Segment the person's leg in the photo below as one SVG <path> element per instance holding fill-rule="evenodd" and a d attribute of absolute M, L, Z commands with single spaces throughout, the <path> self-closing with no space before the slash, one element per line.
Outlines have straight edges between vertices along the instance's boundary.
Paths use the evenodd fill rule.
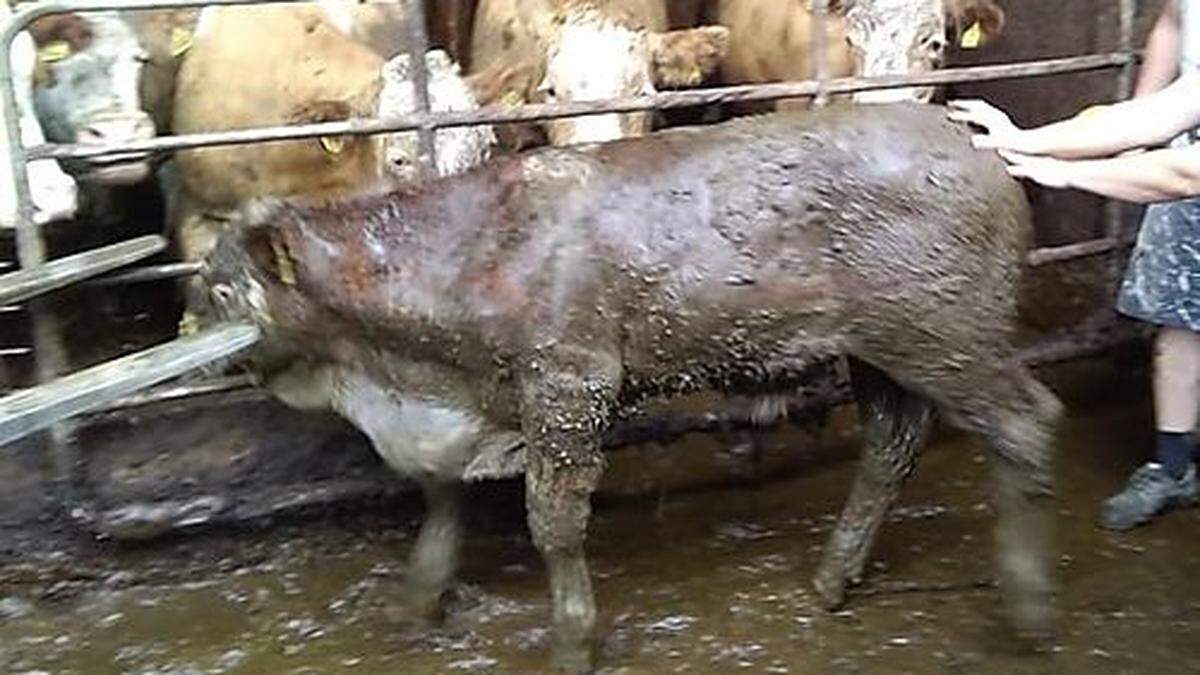
<path fill-rule="evenodd" d="M 1161 330 L 1156 343 L 1154 385 L 1156 420 L 1158 435 L 1156 459 L 1173 478 L 1181 478 L 1192 464 L 1194 451 L 1191 435 L 1196 428 L 1197 418 L 1200 413 L 1200 333 L 1185 329 L 1168 327 Z"/>
<path fill-rule="evenodd" d="M 1182 328 L 1164 327 L 1157 336 L 1154 369 L 1154 393 L 1157 436 L 1155 458 L 1135 471 L 1125 489 L 1105 503 L 1101 523 L 1109 529 L 1127 529 L 1147 521 L 1168 508 L 1196 503 L 1197 491 L 1194 463 L 1195 446 L 1191 438 L 1200 414 L 1200 333 Z"/>

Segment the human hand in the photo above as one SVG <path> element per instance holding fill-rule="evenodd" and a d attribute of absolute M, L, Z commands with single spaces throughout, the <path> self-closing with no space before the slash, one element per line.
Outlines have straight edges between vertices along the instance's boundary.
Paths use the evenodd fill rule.
<path fill-rule="evenodd" d="M 988 133 L 973 135 L 972 140 L 973 146 L 979 149 L 999 149 L 1015 150 L 1019 149 L 1019 137 L 1021 130 L 1014 124 L 1006 113 L 985 101 L 976 99 L 960 99 L 947 102 L 949 110 L 948 115 L 951 120 L 970 124 L 984 129 Z"/>
<path fill-rule="evenodd" d="M 1028 155 L 1006 150 L 998 150 L 999 154 L 1006 161 L 1008 173 L 1014 177 L 1030 180 L 1041 185 L 1052 188 L 1063 189 L 1070 187 L 1070 180 L 1077 163 L 1067 160 L 1062 160 L 1050 157 Z"/>

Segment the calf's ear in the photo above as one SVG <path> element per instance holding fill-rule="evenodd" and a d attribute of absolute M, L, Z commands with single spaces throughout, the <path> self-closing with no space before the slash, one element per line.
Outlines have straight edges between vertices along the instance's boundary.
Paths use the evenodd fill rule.
<path fill-rule="evenodd" d="M 721 26 L 708 26 L 699 28 L 650 34 L 649 39 L 652 58 L 654 84 L 660 87 L 685 87 L 698 85 L 718 70 L 729 51 L 729 30 Z"/>
<path fill-rule="evenodd" d="M 272 225 L 260 225 L 248 228 L 240 234 L 242 246 L 256 268 L 269 274 L 285 285 L 296 285 L 295 258 L 282 232 Z"/>

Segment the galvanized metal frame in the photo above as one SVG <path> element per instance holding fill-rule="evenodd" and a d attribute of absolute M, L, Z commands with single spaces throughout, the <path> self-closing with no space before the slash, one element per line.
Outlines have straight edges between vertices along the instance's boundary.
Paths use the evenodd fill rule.
<path fill-rule="evenodd" d="M 415 130 L 419 137 L 419 163 L 426 175 L 436 173 L 435 131 L 442 128 L 533 121 L 582 115 L 687 107 L 721 103 L 811 98 L 819 105 L 832 95 L 872 90 L 1023 78 L 1121 67 L 1118 95 L 1128 91 L 1136 56 L 1132 51 L 1136 0 L 1121 0 L 1120 48 L 1116 53 L 942 70 L 926 74 L 863 78 L 829 78 L 826 52 L 827 0 L 815 0 L 812 45 L 816 76 L 814 80 L 682 91 L 604 101 L 530 105 L 512 108 L 492 107 L 474 111 L 430 113 L 427 83 L 429 75 L 424 56 L 428 45 L 424 7 L 420 0 L 406 0 L 410 9 L 410 57 L 417 108 L 414 114 L 385 119 L 347 121 L 172 136 L 119 146 L 46 145 L 28 149 L 21 145 L 11 73 L 10 55 L 12 39 L 31 22 L 43 16 L 62 12 L 185 8 L 215 5 L 282 4 L 300 0 L 74 0 L 22 5 L 0 29 L 0 100 L 7 122 L 4 130 L 12 146 L 13 188 L 18 204 L 18 221 L 15 225 L 19 261 L 23 271 L 39 268 L 45 263 L 45 248 L 40 229 L 34 224 L 25 165 L 33 159 L 98 158 L 137 152 L 160 153 L 175 150 L 343 135 L 357 136 Z M 1120 247 L 1120 211 L 1110 206 L 1105 239 L 1034 251 L 1029 262 L 1036 265 L 1110 252 Z M 200 268 L 196 263 L 176 263 L 105 278 L 92 283 L 126 283 L 193 274 Z M 222 387 L 202 383 L 189 392 L 187 387 L 173 389 L 168 398 L 221 391 Z M 155 400 L 152 394 L 124 401 L 132 406 Z M 246 386 L 245 380 L 226 381 L 225 386 Z"/>

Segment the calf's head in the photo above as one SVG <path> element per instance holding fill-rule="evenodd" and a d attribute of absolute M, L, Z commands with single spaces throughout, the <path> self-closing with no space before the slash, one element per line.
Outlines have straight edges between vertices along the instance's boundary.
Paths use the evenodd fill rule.
<path fill-rule="evenodd" d="M 132 29 L 115 12 L 58 15 L 38 20 L 29 27 L 39 49 L 39 63 L 35 81 L 35 105 L 47 137 L 54 142 L 104 145 L 146 140 L 155 137 L 154 123 L 141 108 L 139 82 L 145 55 Z M 128 184 L 143 180 L 150 172 L 145 155 L 130 154 L 113 159 L 91 160 L 67 165 L 71 170 L 87 180 L 107 185 Z"/>
<path fill-rule="evenodd" d="M 654 32 L 630 26 L 592 9 L 558 16 L 546 44 L 545 78 L 537 93 L 547 102 L 572 102 L 654 94 L 659 87 L 696 86 L 717 69 L 728 50 L 728 30 L 720 26 L 667 32 Z M 607 141 L 643 135 L 650 131 L 651 118 L 648 113 L 633 113 L 596 115 L 552 121 L 547 124 L 549 139 L 555 145 Z"/>
<path fill-rule="evenodd" d="M 860 76 L 873 76 L 925 73 L 938 68 L 943 62 L 951 37 L 956 37 L 965 29 L 977 24 L 983 40 L 993 37 L 1003 30 L 1004 12 L 991 0 L 830 0 L 830 10 L 845 14 L 848 39 Z M 861 92 L 854 97 L 860 102 L 880 103 L 913 100 L 926 102 L 934 95 L 931 87 Z"/>

